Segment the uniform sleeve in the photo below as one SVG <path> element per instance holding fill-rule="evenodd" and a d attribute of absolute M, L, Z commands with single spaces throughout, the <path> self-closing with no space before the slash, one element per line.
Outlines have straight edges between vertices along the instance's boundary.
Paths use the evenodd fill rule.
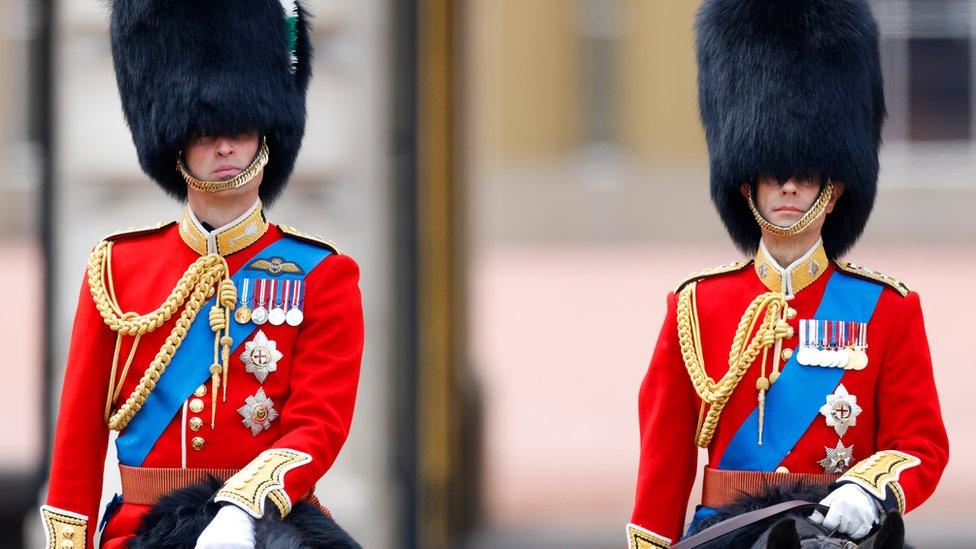
<path fill-rule="evenodd" d="M 115 339 L 115 335 L 104 323 L 94 304 L 87 282 L 82 285 L 73 326 L 66 370 L 61 393 L 60 408 L 54 437 L 47 503 L 40 509 L 49 547 L 91 547 L 98 515 L 108 437 L 108 429 L 104 420 L 104 407 Z"/>
<path fill-rule="evenodd" d="M 328 258 L 308 276 L 303 319 L 297 340 L 290 382 L 290 393 L 281 413 L 281 429 L 284 434 L 275 443 L 225 484 L 215 499 L 237 504 L 257 518 L 264 514 L 266 500 L 270 500 L 284 517 L 293 503 L 313 491 L 316 483 L 334 462 L 349 433 L 357 391 L 364 338 L 364 325 L 360 292 L 358 286 L 359 271 L 356 263 L 347 256 L 337 255 Z"/>
<path fill-rule="evenodd" d="M 635 505 L 628 531 L 628 541 L 631 549 L 666 547 L 680 538 L 683 528 L 686 509 L 697 468 L 697 447 L 695 443 L 695 432 L 698 412 L 697 399 L 686 372 L 679 348 L 676 320 L 676 299 L 673 293 L 668 296 L 666 318 L 639 394 L 639 413 L 641 448 Z"/>
<path fill-rule="evenodd" d="M 840 482 L 854 482 L 880 499 L 888 510 L 910 511 L 921 504 L 934 492 L 948 460 L 948 440 L 941 413 L 918 294 L 910 293 L 903 299 L 901 310 L 892 339 L 881 363 L 876 398 L 878 420 L 877 453 L 858 463 L 840 478 Z"/>

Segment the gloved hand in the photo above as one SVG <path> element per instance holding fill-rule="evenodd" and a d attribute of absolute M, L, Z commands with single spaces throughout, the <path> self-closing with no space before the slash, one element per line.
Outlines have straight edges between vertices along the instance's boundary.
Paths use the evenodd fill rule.
<path fill-rule="evenodd" d="M 882 513 L 881 507 L 877 500 L 856 484 L 843 484 L 826 496 L 819 504 L 829 507 L 825 518 L 818 510 L 811 515 L 810 520 L 830 530 L 835 530 L 854 539 L 860 539 L 867 535 L 873 526 L 880 521 Z"/>
<path fill-rule="evenodd" d="M 226 504 L 219 511 L 197 539 L 196 549 L 254 549 L 255 545 L 254 530 L 254 518 L 236 505 Z"/>

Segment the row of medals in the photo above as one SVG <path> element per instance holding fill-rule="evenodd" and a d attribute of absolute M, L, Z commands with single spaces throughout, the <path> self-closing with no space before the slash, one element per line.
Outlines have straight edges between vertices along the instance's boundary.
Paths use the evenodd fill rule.
<path fill-rule="evenodd" d="M 304 295 L 294 299 L 290 296 L 298 296 L 303 289 L 302 280 L 285 280 L 277 281 L 265 279 L 253 279 L 255 290 L 253 294 L 254 299 L 258 300 L 257 282 L 272 283 L 272 289 L 270 298 L 272 303 L 270 308 L 265 307 L 266 301 L 258 301 L 257 305 L 253 310 L 249 308 L 248 288 L 252 279 L 244 279 L 241 292 L 242 298 L 234 314 L 235 320 L 242 325 L 251 322 L 257 325 L 268 323 L 275 326 L 279 326 L 286 323 L 290 326 L 298 326 L 303 322 L 304 316 L 299 303 L 303 303 Z M 273 284 L 277 282 L 285 283 L 284 299 L 279 304 Z"/>
<path fill-rule="evenodd" d="M 868 364 L 866 337 L 867 323 L 820 320 L 800 320 L 800 342 L 796 360 L 800 365 L 842 368 L 848 370 L 863 370 Z"/>

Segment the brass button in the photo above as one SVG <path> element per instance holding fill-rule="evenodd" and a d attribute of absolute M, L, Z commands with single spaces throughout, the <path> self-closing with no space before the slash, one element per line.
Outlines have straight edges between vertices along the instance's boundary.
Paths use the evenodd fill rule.
<path fill-rule="evenodd" d="M 204 408 L 204 404 L 202 400 L 198 398 L 195 398 L 190 401 L 189 406 L 190 410 L 195 413 L 200 413 Z"/>
<path fill-rule="evenodd" d="M 790 320 L 794 319 L 797 315 L 797 310 L 791 307 L 787 307 L 786 310 L 786 320 Z"/>
<path fill-rule="evenodd" d="M 775 469 L 775 473 L 790 473 L 789 469 L 784 466 L 780 466 Z"/>
<path fill-rule="evenodd" d="M 787 361 L 792 357 L 793 353 L 793 349 L 789 348 L 784 348 L 781 353 L 782 359 L 785 361 Z"/>
<path fill-rule="evenodd" d="M 202 428 L 203 424 L 203 420 L 198 417 L 192 417 L 189 421 L 189 426 L 192 431 L 198 431 Z"/>
<path fill-rule="evenodd" d="M 202 397 L 206 395 L 207 391 L 206 387 L 205 385 L 201 385 L 194 391 L 194 395 L 197 397 Z"/>
<path fill-rule="evenodd" d="M 204 446 L 205 442 L 204 438 L 198 436 L 193 438 L 191 442 L 192 447 L 196 450 L 201 450 Z"/>
<path fill-rule="evenodd" d="M 73 537 L 75 533 L 75 530 L 73 526 L 69 525 L 63 527 L 61 532 L 64 537 L 69 538 Z"/>

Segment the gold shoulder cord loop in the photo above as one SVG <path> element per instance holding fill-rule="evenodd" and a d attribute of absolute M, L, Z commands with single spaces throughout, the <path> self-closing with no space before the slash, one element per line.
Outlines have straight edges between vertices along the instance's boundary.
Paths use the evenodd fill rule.
<path fill-rule="evenodd" d="M 141 409 L 186 336 L 190 326 L 205 303 L 219 289 L 220 295 L 210 314 L 211 327 L 215 333 L 215 347 L 214 363 L 211 367 L 215 394 L 222 372 L 225 390 L 230 348 L 233 342 L 229 335 L 229 311 L 236 303 L 236 289 L 229 277 L 229 268 L 224 258 L 217 254 L 209 254 L 201 257 L 188 267 L 171 293 L 157 309 L 142 316 L 134 312 L 123 313 L 115 295 L 111 266 L 112 241 L 102 241 L 90 255 L 88 267 L 88 284 L 96 306 L 106 325 L 118 334 L 106 401 L 106 422 L 111 430 L 122 431 Z M 112 404 L 116 401 L 132 361 L 141 336 L 162 326 L 182 308 L 183 309 L 168 337 L 144 372 L 136 388 L 116 412 L 111 414 Z M 136 337 L 120 376 L 116 379 L 122 337 L 127 335 Z"/>
<path fill-rule="evenodd" d="M 709 446 L 721 414 L 731 395 L 761 350 L 763 354 L 761 377 L 757 380 L 759 408 L 759 435 L 758 444 L 761 445 L 766 391 L 779 375 L 779 346 L 783 339 L 792 337 L 793 331 L 786 321 L 787 299 L 784 294 L 777 292 L 767 292 L 756 297 L 748 307 L 739 322 L 729 354 L 729 369 L 718 382 L 708 376 L 704 367 L 696 299 L 696 283 L 690 283 L 679 293 L 677 305 L 677 318 L 679 342 L 682 358 L 696 392 L 702 401 L 696 434 L 696 444 L 703 448 Z M 775 345 L 776 350 L 773 354 L 773 371 L 769 377 L 764 374 L 768 348 Z M 755 329 L 755 334 L 749 338 Z"/>

